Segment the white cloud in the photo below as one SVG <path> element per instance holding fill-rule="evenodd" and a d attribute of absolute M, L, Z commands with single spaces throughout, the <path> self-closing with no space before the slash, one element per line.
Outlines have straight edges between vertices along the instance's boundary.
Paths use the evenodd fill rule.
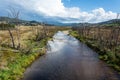
<path fill-rule="evenodd" d="M 15 3 L 13 4 L 19 5 L 21 6 L 27 10 L 36 12 L 37 14 L 49 17 L 57 17 L 62 18 L 66 21 L 61 21 L 64 22 L 82 22 L 80 21 L 87 22 L 98 22 L 107 20 L 114 19 L 116 17 L 116 13 L 115 13 L 111 11 L 107 11 L 107 12 L 102 8 L 95 9 L 88 13 L 89 12 L 81 11 L 80 8 L 76 7 L 73 7 L 69 8 L 65 7 L 62 1 L 63 0 L 12 0 L 11 2 Z M 8 0 L 7 0 L 5 1 L 10 1 Z"/>

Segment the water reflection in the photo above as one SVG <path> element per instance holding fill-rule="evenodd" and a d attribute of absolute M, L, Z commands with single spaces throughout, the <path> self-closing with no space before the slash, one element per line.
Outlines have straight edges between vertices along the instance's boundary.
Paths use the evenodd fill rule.
<path fill-rule="evenodd" d="M 64 46 L 69 44 L 70 42 L 71 46 L 77 45 L 75 44 L 78 44 L 78 40 L 71 36 L 67 36 L 69 35 L 62 33 L 64 32 L 58 31 L 58 33 L 57 33 L 53 36 L 53 40 L 52 41 L 48 41 L 47 47 L 48 45 L 48 51 L 47 49 L 48 53 L 51 52 L 55 52 L 61 50 L 63 47 L 64 49 Z"/>
<path fill-rule="evenodd" d="M 54 35 L 53 37 L 53 41 L 49 41 L 48 44 L 48 51 L 46 55 L 40 58 L 35 62 L 32 65 L 32 66 L 27 69 L 24 75 L 24 79 L 22 80 L 120 80 L 119 75 L 111 69 L 108 66 L 98 59 L 98 55 L 92 50 L 82 43 L 81 43 L 76 39 L 73 37 L 67 35 L 59 31 L 59 32 Z"/>

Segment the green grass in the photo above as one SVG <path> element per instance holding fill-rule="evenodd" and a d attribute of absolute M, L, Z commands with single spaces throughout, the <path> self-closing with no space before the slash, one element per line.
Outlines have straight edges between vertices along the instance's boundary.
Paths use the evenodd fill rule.
<path fill-rule="evenodd" d="M 16 60 L 11 63 L 8 64 L 8 69 L 2 70 L 0 70 L 0 80 L 17 80 L 22 77 L 24 72 L 26 68 L 26 66 L 27 68 L 29 64 L 30 65 L 36 58 L 37 57 L 41 54 L 33 53 L 29 55 L 20 55 L 19 58 L 18 56 Z"/>
<path fill-rule="evenodd" d="M 23 77 L 23 73 L 24 73 L 26 68 L 34 61 L 40 56 L 45 54 L 45 46 L 48 40 L 52 38 L 45 38 L 38 42 L 31 41 L 27 41 L 26 45 L 27 44 L 30 48 L 32 44 L 32 48 L 31 52 L 27 53 L 29 54 L 22 53 L 20 50 L 18 53 L 12 52 L 15 50 L 9 49 L 8 49 L 4 51 L 3 50 L 4 57 L 3 55 L 2 61 L 2 63 L 4 59 L 4 62 L 7 62 L 6 67 L 5 65 L 3 69 L 0 69 L 0 80 L 19 80 Z"/>

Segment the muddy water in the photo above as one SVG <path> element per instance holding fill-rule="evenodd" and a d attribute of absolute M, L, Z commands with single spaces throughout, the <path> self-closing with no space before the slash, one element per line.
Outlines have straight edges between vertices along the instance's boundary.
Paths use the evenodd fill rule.
<path fill-rule="evenodd" d="M 108 65 L 98 59 L 98 55 L 94 51 L 89 48 L 84 44 L 80 42 L 76 39 L 73 37 L 67 35 L 61 32 L 57 32 L 53 37 L 53 41 L 48 41 L 48 49 L 47 54 L 42 57 L 41 57 L 32 64 L 26 71 L 24 75 L 24 79 L 22 80 L 120 80 L 120 75 L 118 74 L 113 70 L 107 66 Z"/>

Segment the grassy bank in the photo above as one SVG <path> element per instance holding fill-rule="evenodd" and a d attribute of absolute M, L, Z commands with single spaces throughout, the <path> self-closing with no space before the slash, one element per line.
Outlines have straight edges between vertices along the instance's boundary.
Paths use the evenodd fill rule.
<path fill-rule="evenodd" d="M 23 76 L 23 74 L 26 68 L 34 61 L 39 57 L 40 57 L 40 56 L 45 54 L 45 46 L 47 42 L 49 39 L 50 38 L 45 38 L 38 42 L 33 42 L 32 40 L 31 44 L 29 40 L 29 46 L 32 46 L 32 49 L 29 53 L 25 54 L 21 53 L 24 51 L 19 51 L 9 48 L 10 49 L 6 48 L 1 48 L 1 56 L 2 54 L 1 61 L 0 76 L 0 80 L 20 80 Z"/>
<path fill-rule="evenodd" d="M 96 51 L 99 55 L 99 57 L 100 59 L 105 61 L 108 65 L 112 67 L 119 72 L 120 72 L 120 56 L 119 55 L 115 55 L 119 53 L 114 53 L 112 50 L 108 49 L 107 49 L 104 47 L 100 47 L 100 45 L 97 41 L 97 40 L 91 38 L 87 38 L 83 36 L 79 35 L 77 31 L 72 31 L 71 29 L 70 34 L 71 35 L 75 37 L 79 40 L 84 43 L 92 49 Z M 120 50 L 120 47 L 115 48 L 119 50 Z"/>
<path fill-rule="evenodd" d="M 47 41 L 51 39 L 54 34 L 55 33 L 60 30 L 65 30 L 69 28 L 56 27 L 54 26 L 44 26 L 44 29 L 43 26 L 39 25 L 40 26 L 21 26 L 17 29 L 19 30 L 19 37 L 17 33 L 18 33 L 16 29 L 18 28 L 13 29 L 11 29 L 11 32 L 13 36 L 15 45 L 17 45 L 19 40 L 20 44 L 20 48 L 18 49 L 11 47 L 12 45 L 11 38 L 9 33 L 8 30 L 0 30 L 0 80 L 20 80 L 23 76 L 23 74 L 25 70 L 28 66 L 32 64 L 32 62 L 33 62 L 42 55 L 44 55 L 46 51 L 46 47 Z M 20 38 L 18 41 L 18 37 Z"/>

